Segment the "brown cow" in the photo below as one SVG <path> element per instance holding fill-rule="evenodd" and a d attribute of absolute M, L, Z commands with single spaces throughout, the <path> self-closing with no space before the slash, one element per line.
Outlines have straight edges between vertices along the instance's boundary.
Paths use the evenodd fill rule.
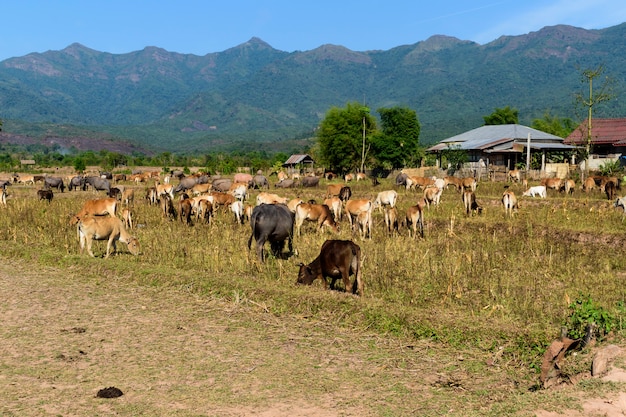
<path fill-rule="evenodd" d="M 47 200 L 49 204 L 52 200 L 54 195 L 52 190 L 50 189 L 39 189 L 41 190 L 37 190 L 38 199 L 41 200 Z"/>
<path fill-rule="evenodd" d="M 573 194 L 575 187 L 575 181 L 571 179 L 567 179 L 569 180 L 566 180 L 564 185 L 566 194 L 569 195 Z"/>
<path fill-rule="evenodd" d="M 463 189 L 463 183 L 461 179 L 453 176 L 447 176 L 443 178 L 446 183 L 446 187 L 449 185 L 454 185 L 455 189 L 456 187 L 457 192 L 461 192 Z"/>
<path fill-rule="evenodd" d="M 326 240 L 322 246 L 319 254 L 314 261 L 307 265 L 301 263 L 296 284 L 301 284 L 310 285 L 315 279 L 320 278 L 324 283 L 324 287 L 328 286 L 327 278 L 331 278 L 330 289 L 335 290 L 335 283 L 340 277 L 343 281 L 346 292 L 350 290 L 353 294 L 362 295 L 364 287 L 362 278 L 361 263 L 361 251 L 360 246 L 353 242 L 348 240 Z M 354 282 L 350 283 L 350 275 L 354 274 L 355 278 Z"/>
<path fill-rule="evenodd" d="M 436 207 L 440 206 L 439 205 L 442 192 L 442 189 L 433 186 L 429 186 L 424 189 L 423 198 L 429 210 L 432 203 Z"/>
<path fill-rule="evenodd" d="M 417 205 L 411 206 L 407 209 L 405 217 L 405 221 L 406 225 L 409 230 L 409 237 L 411 237 L 411 231 L 413 231 L 413 238 L 415 238 L 417 234 L 417 229 L 419 228 L 420 235 L 423 239 L 424 235 L 424 225 L 422 205 L 418 204 Z"/>
<path fill-rule="evenodd" d="M 333 198 L 328 198 L 324 200 L 323 204 L 327 205 L 330 208 L 334 218 L 336 222 L 340 221 L 342 216 L 342 212 L 343 204 L 341 200 L 337 197 L 331 197 Z"/>
<path fill-rule="evenodd" d="M 92 251 L 92 244 L 93 240 L 107 240 L 107 249 L 104 258 L 108 258 L 112 248 L 114 253 L 116 249 L 115 241 L 119 241 L 127 244 L 129 252 L 134 255 L 138 255 L 140 249 L 138 240 L 130 235 L 119 218 L 107 216 L 83 216 L 78 223 L 78 228 L 80 247 L 80 253 L 84 251 L 85 245 L 90 256 L 95 257 Z"/>
<path fill-rule="evenodd" d="M 461 179 L 463 189 L 466 190 L 470 190 L 474 192 L 475 192 L 478 184 L 476 179 L 471 177 L 466 177 Z"/>
<path fill-rule="evenodd" d="M 288 198 L 279 196 L 280 195 L 264 192 L 260 192 L 257 196 L 256 200 L 257 206 L 263 204 L 288 204 Z"/>
<path fill-rule="evenodd" d="M 225 207 L 230 206 L 234 201 L 235 203 L 236 199 L 233 195 L 226 193 L 217 192 L 213 192 L 210 194 L 213 198 L 213 201 L 212 201 L 214 209 L 218 209 L 220 206 Z"/>
<path fill-rule="evenodd" d="M 607 181 L 604 186 L 605 193 L 609 201 L 613 201 L 614 198 L 617 191 L 616 190 L 616 186 L 614 182 L 612 181 Z"/>
<path fill-rule="evenodd" d="M 94 199 L 86 201 L 83 206 L 81 210 L 75 215 L 73 217 L 69 224 L 76 224 L 82 217 L 89 216 L 115 216 L 116 214 L 117 200 L 114 198 L 102 198 L 100 199 Z"/>
<path fill-rule="evenodd" d="M 312 221 L 317 221 L 319 230 L 324 226 L 330 227 L 335 233 L 338 233 L 338 226 L 334 219 L 329 207 L 327 205 L 303 203 L 296 206 L 295 217 L 295 224 L 297 235 L 301 236 L 301 226 L 305 220 Z"/>
<path fill-rule="evenodd" d="M 191 225 L 192 205 L 192 200 L 189 198 L 184 198 L 178 201 L 179 215 L 180 221 L 186 223 L 184 224 Z"/>
<path fill-rule="evenodd" d="M 475 193 L 471 191 L 463 191 L 463 202 L 465 210 L 467 216 L 473 215 L 474 213 L 481 214 L 482 212 L 482 208 L 476 201 Z"/>
<path fill-rule="evenodd" d="M 553 189 L 556 191 L 560 191 L 563 186 L 563 182 L 561 178 L 543 178 L 540 183 L 540 185 L 542 185 L 546 187 L 546 189 Z"/>
<path fill-rule="evenodd" d="M 585 192 L 587 193 L 595 188 L 596 186 L 594 179 L 592 177 L 588 177 L 583 183 L 581 186 L 581 189 Z"/>
<path fill-rule="evenodd" d="M 520 182 L 521 180 L 521 171 L 517 169 L 509 170 L 507 180 L 509 180 L 513 182 Z"/>
<path fill-rule="evenodd" d="M 392 236 L 399 233 L 398 221 L 398 217 L 397 208 L 393 207 L 386 208 L 384 213 L 385 217 L 385 223 L 388 234 Z"/>
<path fill-rule="evenodd" d="M 337 197 L 339 196 L 341 190 L 344 185 L 342 184 L 329 184 L 327 187 L 327 191 L 326 198 Z"/>
<path fill-rule="evenodd" d="M 508 217 L 513 217 L 514 211 L 518 209 L 518 204 L 517 199 L 513 191 L 508 190 L 503 193 L 502 199 L 502 203 L 505 211 L 505 217 L 510 216 Z"/>
<path fill-rule="evenodd" d="M 132 229 L 133 227 L 132 219 L 131 210 L 127 208 L 125 208 L 122 212 L 121 214 L 124 225 L 127 229 Z"/>
<path fill-rule="evenodd" d="M 361 213 L 366 212 L 371 214 L 373 206 L 373 204 L 370 200 L 364 199 L 359 199 L 355 200 L 349 200 L 345 202 L 345 211 L 349 220 L 351 229 L 353 229 L 354 224 L 353 221 L 353 216 L 358 217 Z M 363 220 L 367 220 L 364 217 Z"/>

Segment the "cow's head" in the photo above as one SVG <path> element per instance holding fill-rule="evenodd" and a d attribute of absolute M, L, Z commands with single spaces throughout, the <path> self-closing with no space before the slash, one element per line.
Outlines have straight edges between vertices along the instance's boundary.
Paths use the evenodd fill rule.
<path fill-rule="evenodd" d="M 296 284 L 311 285 L 314 280 L 316 277 L 312 270 L 310 266 L 302 263 L 299 264 L 300 267 Z"/>
<path fill-rule="evenodd" d="M 127 243 L 127 246 L 130 253 L 136 256 L 139 255 L 140 251 L 140 245 L 138 239 L 131 237 Z"/>

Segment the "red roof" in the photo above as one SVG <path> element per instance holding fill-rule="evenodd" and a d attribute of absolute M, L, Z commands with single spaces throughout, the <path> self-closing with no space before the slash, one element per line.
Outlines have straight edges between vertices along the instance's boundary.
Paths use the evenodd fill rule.
<path fill-rule="evenodd" d="M 622 146 L 626 145 L 626 118 L 598 119 L 592 118 L 591 144 L 612 144 L 615 146 Z M 564 141 L 565 144 L 576 145 L 585 145 L 587 142 L 587 120 L 584 120 Z"/>

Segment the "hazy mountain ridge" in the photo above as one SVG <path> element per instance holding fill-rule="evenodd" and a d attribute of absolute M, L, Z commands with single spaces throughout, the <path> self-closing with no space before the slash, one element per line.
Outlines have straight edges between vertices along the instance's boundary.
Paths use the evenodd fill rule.
<path fill-rule="evenodd" d="M 623 93 L 626 79 L 626 23 L 602 30 L 588 30 L 562 25 L 548 27 L 522 36 L 503 36 L 485 45 L 441 35 L 410 45 L 403 45 L 384 51 L 352 51 L 340 45 L 324 45 L 309 51 L 286 52 L 277 50 L 257 37 L 227 50 L 201 56 L 171 52 L 152 46 L 126 54 L 113 54 L 96 51 L 75 42 L 61 51 L 34 53 L 0 62 L 0 117 L 6 121 L 5 130 L 10 128 L 12 119 L 33 123 L 71 124 L 89 126 L 142 145 L 165 150 L 210 150 L 214 145 L 226 149 L 259 142 L 273 142 L 278 148 L 283 140 L 287 149 L 293 137 L 311 134 L 330 106 L 342 106 L 349 101 L 365 102 L 373 111 L 381 107 L 404 105 L 415 109 L 422 124 L 422 142 L 430 143 L 482 124 L 482 117 L 497 107 L 511 106 L 520 109 L 520 122 L 529 123 L 549 109 L 555 116 L 575 118 L 572 95 L 583 90 L 579 70 L 604 65 L 606 75 L 616 80 L 617 94 Z M 626 117 L 626 102 L 613 100 L 597 110 L 600 117 Z"/>

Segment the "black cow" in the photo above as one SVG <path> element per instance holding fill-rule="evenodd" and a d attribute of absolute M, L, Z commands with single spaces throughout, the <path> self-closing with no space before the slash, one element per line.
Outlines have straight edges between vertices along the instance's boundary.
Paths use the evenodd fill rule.
<path fill-rule="evenodd" d="M 346 186 L 345 186 L 340 189 L 339 196 L 338 196 L 341 201 L 345 203 L 346 201 L 350 199 L 351 195 L 352 195 L 350 187 Z"/>
<path fill-rule="evenodd" d="M 193 186 L 197 184 L 197 178 L 192 176 L 188 177 L 181 178 L 181 179 L 179 183 L 174 189 L 174 193 L 178 193 L 179 192 L 188 190 L 192 188 L 193 188 Z"/>
<path fill-rule="evenodd" d="M 116 187 L 111 187 L 108 194 L 109 197 L 114 198 L 117 200 L 121 201 L 122 194 L 122 190 L 120 188 Z"/>
<path fill-rule="evenodd" d="M 248 243 L 248 249 L 250 250 L 253 237 L 256 241 L 256 250 L 260 261 L 264 262 L 265 258 L 264 253 L 264 245 L 266 241 L 270 242 L 272 253 L 277 257 L 281 256 L 282 251 L 284 247 L 285 240 L 289 240 L 288 248 L 290 253 L 287 256 L 293 253 L 293 239 L 294 215 L 285 204 L 262 204 L 255 207 L 250 218 L 251 234 Z"/>
<path fill-rule="evenodd" d="M 75 189 L 81 189 L 84 191 L 86 188 L 85 182 L 85 178 L 82 176 L 75 176 L 69 181 L 68 186 L 68 190 L 71 191 Z"/>
<path fill-rule="evenodd" d="M 304 187 L 318 187 L 319 185 L 320 177 L 306 176 L 301 179 L 301 186 Z"/>
<path fill-rule="evenodd" d="M 104 191 L 108 194 L 110 194 L 111 186 L 109 180 L 96 176 L 85 177 L 85 188 L 87 184 L 94 188 L 94 190 L 100 191 Z"/>
<path fill-rule="evenodd" d="M 249 183 L 249 187 L 252 188 L 265 189 L 269 189 L 269 181 L 264 175 L 258 174 L 253 177 L 253 178 Z"/>
<path fill-rule="evenodd" d="M 44 188 L 48 189 L 55 188 L 59 189 L 63 193 L 65 189 L 65 186 L 62 178 L 60 177 L 45 177 L 44 182 Z"/>
<path fill-rule="evenodd" d="M 301 263 L 298 275 L 297 283 L 309 285 L 317 278 L 323 279 L 325 287 L 328 285 L 327 278 L 331 278 L 330 288 L 334 290 L 336 281 L 341 278 L 344 283 L 345 290 L 359 295 L 363 295 L 363 287 L 361 265 L 361 251 L 360 246 L 349 240 L 326 240 L 322 246 L 320 253 L 314 261 L 307 265 Z M 355 279 L 351 286 L 350 282 L 350 275 L 355 274 Z"/>
<path fill-rule="evenodd" d="M 41 189 L 37 191 L 38 199 L 41 200 L 47 200 L 49 204 L 52 200 L 53 198 L 53 191 L 50 189 Z"/>

